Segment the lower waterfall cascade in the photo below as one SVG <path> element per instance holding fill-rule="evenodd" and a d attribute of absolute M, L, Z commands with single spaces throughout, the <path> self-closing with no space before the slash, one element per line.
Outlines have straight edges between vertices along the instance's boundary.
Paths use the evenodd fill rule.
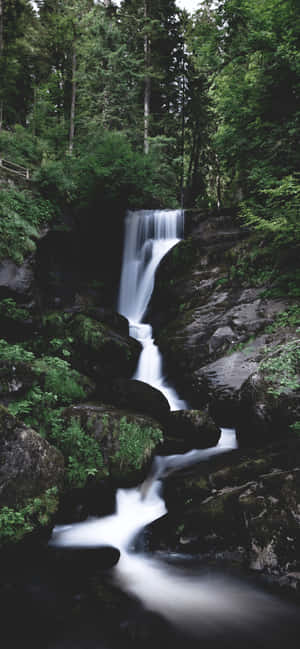
<path fill-rule="evenodd" d="M 170 474 L 237 447 L 235 430 L 223 428 L 219 443 L 214 447 L 203 450 L 192 450 L 182 455 L 156 456 L 150 474 L 143 484 L 135 488 L 118 490 L 116 497 L 116 513 L 102 518 L 89 517 L 85 522 L 55 527 L 49 544 L 55 547 L 95 547 L 103 545 L 113 545 L 121 551 L 120 561 L 111 570 L 111 581 L 122 590 L 139 598 L 146 608 L 158 613 L 173 625 L 187 632 L 189 637 L 198 638 L 207 642 L 208 636 L 214 640 L 208 647 L 225 648 L 238 647 L 246 639 L 252 649 L 268 649 L 281 646 L 280 628 L 288 636 L 288 630 L 290 611 L 289 606 L 271 595 L 239 579 L 219 573 L 213 575 L 186 568 L 165 560 L 160 554 L 152 556 L 141 551 L 135 551 L 135 542 L 146 526 L 165 515 L 167 511 L 161 492 L 162 480 Z M 162 258 L 183 237 L 183 216 L 180 210 L 163 211 L 159 210 L 128 212 L 126 221 L 124 255 L 119 298 L 119 311 L 129 319 L 131 335 L 141 342 L 143 348 L 134 378 L 146 382 L 160 390 L 167 398 L 172 410 L 185 409 L 187 405 L 168 384 L 163 377 L 161 355 L 153 340 L 151 325 L 143 322 L 153 289 L 155 272 Z M 271 640 L 269 635 L 271 627 L 273 631 Z M 233 645 L 230 639 L 236 637 Z"/>

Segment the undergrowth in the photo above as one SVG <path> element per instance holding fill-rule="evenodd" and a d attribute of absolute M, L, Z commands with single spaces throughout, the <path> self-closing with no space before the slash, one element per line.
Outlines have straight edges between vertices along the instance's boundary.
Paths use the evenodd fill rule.
<path fill-rule="evenodd" d="M 44 526 L 48 524 L 51 519 L 52 514 L 56 511 L 58 504 L 58 491 L 57 487 L 52 487 L 38 497 L 29 499 L 23 507 L 19 508 L 14 508 L 5 506 L 0 509 L 0 545 L 4 544 L 8 542 L 12 542 L 16 543 L 22 539 L 24 535 L 34 530 L 39 525 Z"/>

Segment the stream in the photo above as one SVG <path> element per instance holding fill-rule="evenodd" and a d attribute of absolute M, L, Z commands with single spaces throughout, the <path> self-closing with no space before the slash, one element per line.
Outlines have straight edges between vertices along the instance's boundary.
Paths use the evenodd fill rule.
<path fill-rule="evenodd" d="M 242 648 L 263 649 L 279 648 L 287 641 L 291 647 L 298 632 L 297 609 L 259 587 L 248 578 L 235 577 L 217 568 L 210 568 L 183 555 L 148 554 L 135 548 L 135 542 L 146 526 L 166 514 L 167 510 L 162 494 L 162 480 L 172 473 L 181 470 L 237 447 L 235 430 L 223 429 L 220 440 L 216 447 L 203 450 L 192 450 L 182 455 L 156 456 L 150 474 L 143 485 L 129 489 L 119 489 L 116 496 L 116 513 L 102 518 L 89 518 L 86 522 L 55 527 L 49 544 L 57 548 L 87 548 L 110 544 L 121 551 L 120 561 L 110 571 L 109 582 L 122 591 L 138 598 L 146 609 L 158 614 L 181 634 L 179 644 L 186 642 L 188 647 L 200 646 L 202 640 L 208 649 Z M 126 223 L 123 265 L 120 287 L 119 311 L 129 319 L 131 335 L 141 342 L 142 350 L 134 378 L 148 383 L 161 391 L 169 401 L 172 410 L 184 409 L 188 407 L 164 377 L 162 359 L 153 337 L 151 325 L 144 320 L 153 289 L 155 272 L 162 258 L 183 236 L 183 215 L 180 210 L 152 211 L 128 212 Z M 72 647 L 90 648 L 89 642 L 77 645 L 75 639 Z"/>

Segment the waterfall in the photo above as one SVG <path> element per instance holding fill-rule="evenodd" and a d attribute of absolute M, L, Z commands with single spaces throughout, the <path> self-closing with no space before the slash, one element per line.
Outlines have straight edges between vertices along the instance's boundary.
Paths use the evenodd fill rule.
<path fill-rule="evenodd" d="M 186 402 L 179 398 L 175 390 L 166 381 L 163 375 L 162 358 L 153 338 L 151 325 L 143 322 L 154 287 L 155 273 L 161 260 L 172 247 L 178 243 L 183 236 L 184 230 L 184 216 L 182 210 L 142 210 L 128 212 L 125 224 L 125 232 L 124 251 L 120 287 L 118 311 L 129 320 L 130 330 L 130 335 L 138 340 L 142 346 L 142 350 L 136 371 L 133 378 L 147 383 L 161 391 L 169 402 L 172 411 L 187 408 Z"/>
<path fill-rule="evenodd" d="M 156 457 L 149 475 L 143 484 L 136 488 L 118 490 L 116 497 L 116 514 L 101 518 L 89 518 L 85 522 L 55 527 L 49 545 L 60 547 L 94 547 L 104 545 L 114 545 L 121 550 L 120 560 L 110 573 L 113 584 L 139 598 L 146 607 L 157 612 L 185 632 L 190 640 L 196 639 L 196 646 L 206 646 L 226 649 L 244 646 L 258 649 L 280 648 L 286 641 L 281 642 L 280 633 L 282 628 L 288 635 L 290 630 L 288 609 L 285 605 L 254 587 L 225 575 L 214 575 L 170 563 L 159 558 L 133 552 L 135 539 L 145 526 L 163 516 L 167 510 L 161 494 L 161 480 L 171 473 L 237 447 L 235 431 L 231 429 L 222 429 L 222 435 L 217 446 L 203 450 L 192 450 L 185 454 L 165 457 Z M 171 387 L 166 384 L 162 375 L 161 356 L 153 340 L 151 325 L 142 322 L 153 290 L 155 271 L 161 259 L 179 240 L 183 232 L 182 214 L 176 210 L 132 212 L 127 215 L 124 255 L 120 292 L 119 309 L 129 320 L 131 334 L 141 341 L 143 347 L 135 377 L 159 388 L 167 397 L 173 410 L 185 406 Z"/>

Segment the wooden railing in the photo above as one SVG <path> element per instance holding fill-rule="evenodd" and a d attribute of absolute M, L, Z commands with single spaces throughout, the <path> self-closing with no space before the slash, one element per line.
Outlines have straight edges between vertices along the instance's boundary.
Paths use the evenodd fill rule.
<path fill-rule="evenodd" d="M 0 173 L 2 168 L 4 170 L 18 175 L 21 176 L 27 180 L 30 180 L 30 171 L 29 169 L 25 167 L 0 158 Z"/>

